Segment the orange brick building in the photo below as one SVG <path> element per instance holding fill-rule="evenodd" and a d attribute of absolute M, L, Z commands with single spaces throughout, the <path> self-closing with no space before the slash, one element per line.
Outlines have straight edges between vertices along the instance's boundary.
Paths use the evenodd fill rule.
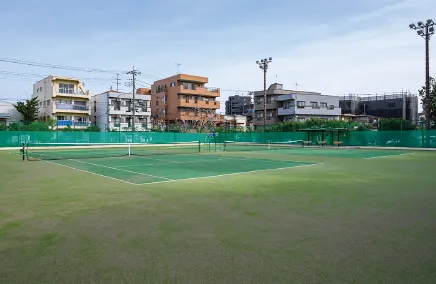
<path fill-rule="evenodd" d="M 220 101 L 219 103 L 220 91 L 218 88 L 208 88 L 205 86 L 208 82 L 208 78 L 184 74 L 179 74 L 157 81 L 151 86 L 151 103 L 152 119 L 163 121 L 167 124 L 176 124 L 181 122 L 188 123 L 192 125 L 200 125 L 207 121 L 213 121 L 216 117 L 216 110 L 220 108 Z"/>

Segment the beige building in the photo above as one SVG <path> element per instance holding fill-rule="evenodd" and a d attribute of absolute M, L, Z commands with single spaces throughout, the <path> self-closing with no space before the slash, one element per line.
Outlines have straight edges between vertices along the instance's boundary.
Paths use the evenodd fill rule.
<path fill-rule="evenodd" d="M 179 74 L 155 82 L 152 86 L 151 93 L 151 106 L 152 116 L 155 121 L 160 120 L 167 124 L 177 123 L 181 121 L 194 125 L 201 125 L 206 122 L 213 121 L 216 117 L 216 110 L 220 108 L 220 101 L 219 103 L 220 91 L 218 88 L 210 88 L 206 87 L 209 78 L 205 77 L 183 74 Z"/>
<path fill-rule="evenodd" d="M 89 91 L 84 88 L 83 84 L 79 79 L 59 76 L 49 76 L 34 84 L 32 98 L 37 97 L 39 101 L 38 112 L 38 120 L 46 120 L 50 118 L 56 120 L 56 128 L 64 128 L 69 126 L 73 128 L 85 128 L 90 126 L 90 118 L 91 112 L 90 105 L 91 95 Z"/>

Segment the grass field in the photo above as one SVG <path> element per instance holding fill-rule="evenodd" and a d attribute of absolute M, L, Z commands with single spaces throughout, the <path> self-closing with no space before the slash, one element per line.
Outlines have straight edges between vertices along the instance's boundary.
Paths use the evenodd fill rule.
<path fill-rule="evenodd" d="M 12 152 L 0 151 L 0 283 L 436 283 L 436 152 L 425 152 L 348 149 L 295 149 L 285 150 L 232 151 L 177 155 L 161 155 L 23 162 Z"/>

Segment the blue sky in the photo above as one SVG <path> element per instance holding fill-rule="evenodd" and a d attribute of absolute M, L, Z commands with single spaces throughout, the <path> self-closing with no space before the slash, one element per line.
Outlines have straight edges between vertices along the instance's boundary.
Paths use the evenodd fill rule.
<path fill-rule="evenodd" d="M 297 82 L 300 90 L 318 91 L 330 95 L 354 93 L 379 93 L 406 90 L 416 92 L 424 82 L 424 40 L 407 28 L 410 23 L 431 18 L 436 19 L 436 9 L 431 0 L 414 0 L 296 1 L 279 0 L 275 1 L 243 0 L 202 1 L 198 0 L 148 1 L 78 0 L 73 2 L 24 0 L 20 1 L 7 0 L 2 2 L 0 13 L 0 32 L 2 39 L 0 46 L 0 57 L 73 66 L 128 71 L 133 65 L 143 73 L 139 79 L 144 82 L 152 83 L 155 78 L 173 75 L 176 71 L 176 62 L 181 63 L 180 72 L 210 77 L 210 86 L 223 88 L 222 101 L 239 91 L 260 90 L 263 86 L 263 76 L 255 61 L 265 57 L 273 57 L 267 78 L 269 84 L 277 80 L 292 90 Z M 48 74 L 100 79 L 85 79 L 86 86 L 95 94 L 106 90 L 114 85 L 111 74 L 82 72 L 36 67 L 0 62 L 0 98 L 25 98 L 31 95 L 33 83 Z M 28 73 L 33 75 L 17 75 L 9 72 Z M 122 90 L 128 91 L 128 87 L 122 86 Z M 432 59 L 431 68 L 436 67 Z"/>

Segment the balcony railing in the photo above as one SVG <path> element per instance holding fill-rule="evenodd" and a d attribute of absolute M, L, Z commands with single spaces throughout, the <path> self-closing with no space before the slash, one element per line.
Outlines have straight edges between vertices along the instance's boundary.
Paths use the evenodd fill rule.
<path fill-rule="evenodd" d="M 219 91 L 219 89 L 217 88 L 206 88 L 207 91 L 212 92 L 218 93 Z"/>
<path fill-rule="evenodd" d="M 81 121 L 77 122 L 74 122 L 74 126 L 84 127 L 88 127 L 89 126 L 89 122 L 87 121 Z"/>
<path fill-rule="evenodd" d="M 71 120 L 57 120 L 57 126 L 71 126 L 73 125 L 73 121 Z"/>
<path fill-rule="evenodd" d="M 57 126 L 62 126 L 79 127 L 88 127 L 90 123 L 89 121 L 82 121 L 64 120 L 57 120 Z"/>
<path fill-rule="evenodd" d="M 56 104 L 56 108 L 58 109 L 67 110 L 72 110 L 87 111 L 89 110 L 89 106 L 87 105 L 83 105 L 65 104 Z"/>

